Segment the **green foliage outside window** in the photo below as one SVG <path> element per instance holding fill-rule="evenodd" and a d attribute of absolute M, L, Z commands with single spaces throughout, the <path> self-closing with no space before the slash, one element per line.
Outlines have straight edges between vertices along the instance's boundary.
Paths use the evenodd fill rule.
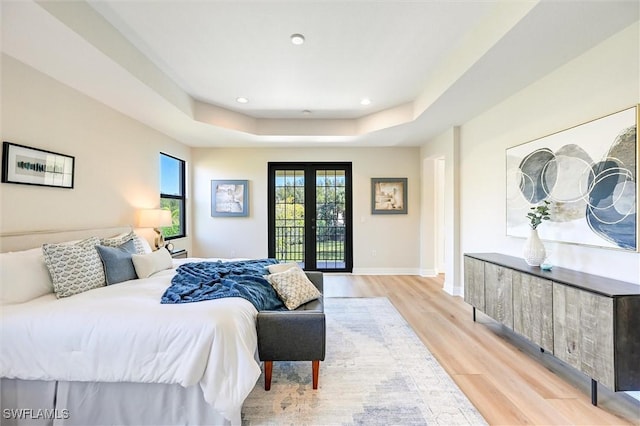
<path fill-rule="evenodd" d="M 172 226 L 165 227 L 161 228 L 162 233 L 165 238 L 183 235 L 184 233 L 182 232 L 180 220 L 181 216 L 181 212 L 182 200 L 176 199 L 161 198 L 160 207 L 171 211 L 172 222 Z"/>

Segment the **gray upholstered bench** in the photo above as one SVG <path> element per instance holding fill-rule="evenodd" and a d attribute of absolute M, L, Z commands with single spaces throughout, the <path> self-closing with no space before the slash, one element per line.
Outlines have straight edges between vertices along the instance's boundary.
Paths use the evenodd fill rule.
<path fill-rule="evenodd" d="M 312 361 L 312 370 L 313 390 L 318 388 L 319 364 L 325 357 L 325 347 L 326 333 L 323 297 L 318 298 L 290 311 L 262 311 L 257 314 L 257 322 L 258 350 L 260 360 L 264 362 L 265 378 L 265 390 L 270 390 L 273 365 L 273 361 Z M 319 272 L 305 272 L 307 276 L 319 290 L 323 292 L 323 274 Z"/>

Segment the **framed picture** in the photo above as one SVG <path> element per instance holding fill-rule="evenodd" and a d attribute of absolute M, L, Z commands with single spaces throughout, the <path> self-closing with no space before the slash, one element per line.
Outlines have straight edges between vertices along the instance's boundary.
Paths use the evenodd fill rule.
<path fill-rule="evenodd" d="M 249 191 L 248 180 L 211 180 L 211 216 L 216 217 L 241 217 L 248 216 L 249 210 Z"/>
<path fill-rule="evenodd" d="M 371 178 L 371 210 L 372 214 L 407 214 L 407 178 Z"/>
<path fill-rule="evenodd" d="M 550 219 L 537 229 L 543 240 L 633 251 L 638 251 L 638 191 L 637 170 L 639 150 L 637 127 L 639 112 L 637 106 L 510 148 L 506 149 L 506 231 L 509 236 L 526 237 L 529 233 L 527 214 L 530 209 L 546 201 L 550 203 Z"/>
<path fill-rule="evenodd" d="M 9 183 L 33 185 L 66 188 L 74 188 L 74 173 L 75 157 L 16 144 L 4 141 L 3 146 L 2 183 Z"/>

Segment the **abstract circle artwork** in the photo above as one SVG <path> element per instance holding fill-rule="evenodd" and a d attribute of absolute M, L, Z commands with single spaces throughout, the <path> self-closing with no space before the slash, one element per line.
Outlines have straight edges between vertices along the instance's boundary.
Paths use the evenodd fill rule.
<path fill-rule="evenodd" d="M 637 106 L 570 129 L 544 137 L 522 145 L 507 149 L 507 235 L 528 236 L 526 213 L 531 207 L 546 201 L 552 202 L 551 220 L 540 229 L 542 239 L 556 241 L 621 249 L 634 251 L 638 250 L 637 169 L 638 144 L 637 129 Z"/>

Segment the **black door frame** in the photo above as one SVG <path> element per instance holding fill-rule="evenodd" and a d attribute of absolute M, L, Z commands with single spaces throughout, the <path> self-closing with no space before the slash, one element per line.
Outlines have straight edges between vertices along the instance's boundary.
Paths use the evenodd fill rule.
<path fill-rule="evenodd" d="M 276 250 L 275 245 L 275 170 L 304 170 L 305 180 L 305 269 L 329 272 L 352 272 L 353 266 L 353 250 L 352 173 L 352 162 L 268 162 L 268 257 L 275 257 Z M 316 198 L 316 170 L 344 170 L 345 174 L 345 241 L 344 245 L 345 265 L 344 269 L 326 268 L 317 268 L 316 261 L 316 234 L 315 230 Z M 313 182 L 313 185 L 308 185 L 307 182 Z"/>

